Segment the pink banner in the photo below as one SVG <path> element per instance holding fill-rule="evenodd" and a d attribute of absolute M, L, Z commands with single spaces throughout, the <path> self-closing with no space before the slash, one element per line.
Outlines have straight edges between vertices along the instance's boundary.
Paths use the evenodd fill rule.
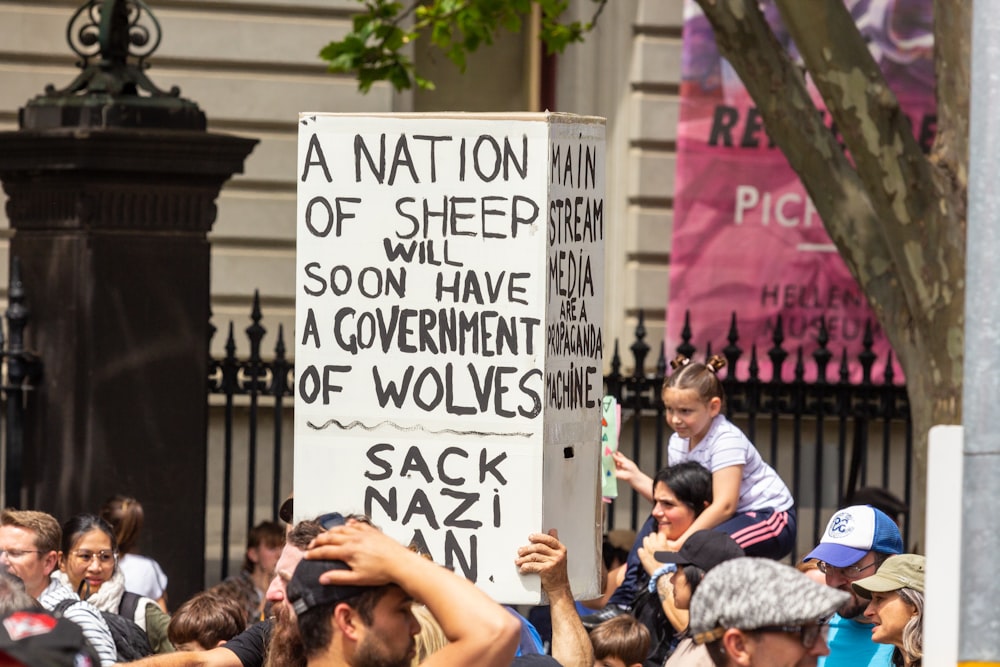
<path fill-rule="evenodd" d="M 816 377 L 810 354 L 816 349 L 821 317 L 825 318 L 829 339 L 828 347 L 836 356 L 826 379 L 835 381 L 841 352 L 846 348 L 854 382 L 861 378 L 861 366 L 855 361 L 861 351 L 866 321 L 871 320 L 875 332 L 876 380 L 881 380 L 890 347 L 858 287 L 831 242 L 803 186 L 780 150 L 770 143 L 755 105 L 729 64 L 719 56 L 709 24 L 693 0 L 686 0 L 677 170 L 666 343 L 669 358 L 679 344 L 686 311 L 690 311 L 693 342 L 702 353 L 709 343 L 714 353 L 726 346 L 731 317 L 735 311 L 744 354 L 735 373 L 746 379 L 751 345 L 756 345 L 762 368 L 770 368 L 763 355 L 770 349 L 775 322 L 781 315 L 785 338 L 784 348 L 794 355 L 800 347 L 807 356 L 807 380 Z M 849 7 L 912 124 L 914 133 L 925 150 L 930 148 L 935 130 L 931 18 L 933 0 L 846 0 Z M 765 10 L 782 44 L 791 45 L 771 2 L 765 1 Z M 792 379 L 794 356 L 784 366 L 783 379 Z M 902 382 L 902 372 L 895 363 L 896 382 Z M 821 100 L 811 85 L 814 100 Z"/>

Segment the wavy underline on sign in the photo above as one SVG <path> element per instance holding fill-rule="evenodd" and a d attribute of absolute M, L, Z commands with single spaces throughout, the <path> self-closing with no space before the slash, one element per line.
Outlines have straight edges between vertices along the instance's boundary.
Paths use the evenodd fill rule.
<path fill-rule="evenodd" d="M 355 420 L 346 424 L 336 419 L 329 419 L 319 426 L 307 420 L 305 425 L 314 430 L 324 430 L 332 425 L 342 430 L 351 430 L 359 428 L 369 431 L 375 431 L 384 426 L 392 427 L 400 431 L 423 431 L 430 434 L 466 435 L 529 438 L 533 436 L 533 432 L 497 432 L 470 430 L 460 430 L 448 428 L 435 430 L 426 428 L 420 425 L 408 426 L 403 426 L 387 420 L 373 425 L 369 425 L 359 420 Z"/>

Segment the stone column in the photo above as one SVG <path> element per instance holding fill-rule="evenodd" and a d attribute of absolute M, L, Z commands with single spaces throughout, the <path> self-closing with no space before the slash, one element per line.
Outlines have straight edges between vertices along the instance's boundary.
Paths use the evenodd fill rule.
<path fill-rule="evenodd" d="M 63 91 L 49 90 L 22 108 L 19 131 L 0 133 L 0 177 L 8 197 L 7 210 L 14 232 L 10 253 L 20 258 L 23 283 L 30 288 L 28 345 L 45 367 L 26 413 L 24 507 L 49 511 L 62 521 L 79 512 L 96 512 L 107 497 L 120 492 L 140 499 L 147 515 L 140 551 L 157 559 L 170 576 L 169 593 L 173 608 L 204 585 L 207 371 L 210 253 L 207 235 L 216 216 L 215 200 L 223 183 L 241 169 L 256 140 L 205 132 L 205 114 L 175 91 L 161 92 L 143 75 L 142 57 L 135 62 L 128 41 L 131 2 L 93 1 L 84 6 L 100 5 L 99 53 L 89 55 L 80 78 Z"/>

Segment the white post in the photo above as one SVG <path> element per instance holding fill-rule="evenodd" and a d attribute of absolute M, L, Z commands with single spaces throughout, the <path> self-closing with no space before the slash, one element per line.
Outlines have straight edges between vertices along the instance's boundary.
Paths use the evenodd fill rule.
<path fill-rule="evenodd" d="M 923 663 L 927 665 L 955 665 L 958 653 L 958 636 L 960 612 L 959 595 L 961 580 L 958 564 L 961 558 L 962 516 L 955 508 L 956 490 L 962 488 L 962 458 L 956 455 L 962 448 L 963 430 L 961 426 L 935 426 L 929 432 L 926 504 L 927 567 L 925 589 Z"/>

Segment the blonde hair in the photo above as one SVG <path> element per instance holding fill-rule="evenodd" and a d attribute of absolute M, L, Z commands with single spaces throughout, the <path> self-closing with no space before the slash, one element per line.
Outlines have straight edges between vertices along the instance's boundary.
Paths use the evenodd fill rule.
<path fill-rule="evenodd" d="M 34 542 L 37 549 L 45 553 L 53 551 L 59 552 L 62 535 L 62 530 L 57 520 L 51 515 L 40 511 L 20 510 L 6 508 L 0 514 L 0 525 L 16 527 L 34 532 L 35 536 Z"/>
<path fill-rule="evenodd" d="M 415 667 L 425 660 L 432 654 L 449 643 L 441 627 L 426 606 L 415 603 L 412 607 L 412 612 L 419 624 L 420 630 L 415 638 L 416 650 L 411 666 Z"/>
<path fill-rule="evenodd" d="M 919 662 L 922 658 L 924 594 L 918 590 L 904 587 L 896 591 L 902 601 L 914 608 L 915 614 L 909 619 L 902 632 L 902 648 L 908 658 L 914 662 Z"/>

